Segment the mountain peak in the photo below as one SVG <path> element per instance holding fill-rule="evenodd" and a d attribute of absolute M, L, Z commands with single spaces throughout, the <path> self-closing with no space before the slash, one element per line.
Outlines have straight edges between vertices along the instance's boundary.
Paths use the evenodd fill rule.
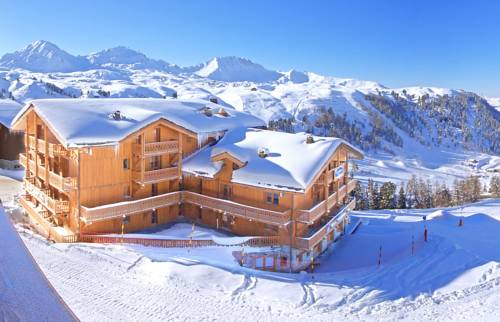
<path fill-rule="evenodd" d="M 124 46 L 118 46 L 112 48 L 93 53 L 87 56 L 87 57 L 91 63 L 100 65 L 101 64 L 128 64 L 143 63 L 149 61 L 149 58 L 142 53 Z"/>
<path fill-rule="evenodd" d="M 233 82 L 243 81 L 264 82 L 274 81 L 278 79 L 283 75 L 280 73 L 266 69 L 262 65 L 255 63 L 248 59 L 234 56 L 219 56 L 221 57 L 216 57 L 201 65 L 201 67 L 196 73 L 197 75 L 215 80 Z"/>
<path fill-rule="evenodd" d="M 48 41 L 42 40 L 37 40 L 25 47 L 21 50 L 6 54 L 0 59 L 0 66 L 3 66 L 13 68 L 21 68 L 37 72 L 69 72 L 84 69 L 88 66 L 88 62 L 84 58 L 72 55 L 61 49 L 56 45 Z"/>

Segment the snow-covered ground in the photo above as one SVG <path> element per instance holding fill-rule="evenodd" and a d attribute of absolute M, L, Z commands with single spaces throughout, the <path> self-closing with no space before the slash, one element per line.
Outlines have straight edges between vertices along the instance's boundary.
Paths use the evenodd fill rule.
<path fill-rule="evenodd" d="M 76 321 L 72 313 L 49 283 L 27 250 L 5 212 L 0 204 L 0 301 L 0 321 Z"/>
<path fill-rule="evenodd" d="M 174 320 L 260 320 L 264 321 L 319 320 L 403 320 L 495 321 L 500 313 L 500 199 L 484 201 L 461 208 L 399 211 L 380 210 L 354 213 L 364 221 L 354 235 L 347 236 L 337 243 L 332 251 L 321 259 L 321 264 L 313 275 L 263 272 L 242 268 L 234 261 L 231 252 L 240 247 L 179 248 L 163 249 L 133 245 L 72 244 L 51 244 L 27 231 L 22 232 L 24 241 L 51 282 L 82 321 L 140 320 L 145 321 Z M 429 242 L 423 241 L 424 224 L 429 232 Z M 458 227 L 459 216 L 464 216 L 464 227 Z M 380 248 L 382 247 L 381 267 L 377 267 Z M 191 227 L 184 226 L 182 231 L 187 234 Z"/>

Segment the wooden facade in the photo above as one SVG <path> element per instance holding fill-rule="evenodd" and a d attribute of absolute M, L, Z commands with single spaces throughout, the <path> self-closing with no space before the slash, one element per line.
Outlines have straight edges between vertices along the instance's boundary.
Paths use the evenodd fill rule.
<path fill-rule="evenodd" d="M 19 132 L 15 132 L 11 131 L 5 126 L 0 123 L 0 167 L 11 168 L 16 168 L 17 162 L 19 158 L 19 154 L 24 152 L 23 138 L 23 134 Z"/>
<path fill-rule="evenodd" d="M 348 177 L 348 162 L 351 155 L 362 157 L 358 152 L 342 143 L 316 175 L 312 184 L 303 191 L 272 189 L 232 182 L 233 171 L 246 165 L 228 153 L 214 157 L 223 164 L 220 171 L 212 178 L 182 172 L 182 160 L 205 145 L 216 140 L 221 132 L 214 133 L 214 137 L 204 136 L 202 143 L 196 134 L 165 120 L 156 121 L 123 139 L 118 145 L 66 148 L 53 129 L 41 119 L 33 109 L 29 109 L 23 117 L 25 153 L 20 155 L 20 162 L 26 168 L 25 193 L 21 204 L 30 215 L 36 213 L 35 220 L 44 221 L 43 225 L 57 227 L 63 236 L 103 233 L 130 232 L 170 222 L 182 216 L 194 222 L 246 236 L 277 236 L 280 244 L 289 249 L 287 253 L 298 269 L 305 256 L 312 256 L 323 251 L 328 243 L 334 240 L 348 222 L 348 216 L 341 213 L 353 207 L 352 200 L 349 196 L 356 182 Z"/>

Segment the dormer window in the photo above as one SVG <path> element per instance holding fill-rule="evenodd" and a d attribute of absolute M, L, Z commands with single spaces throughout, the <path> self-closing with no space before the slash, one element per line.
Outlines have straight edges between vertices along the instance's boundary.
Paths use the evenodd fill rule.
<path fill-rule="evenodd" d="M 117 121 L 122 120 L 126 119 L 125 118 L 125 116 L 120 112 L 122 111 L 117 110 L 113 112 L 107 116 L 112 119 Z"/>
<path fill-rule="evenodd" d="M 211 108 L 209 107 L 205 107 L 203 108 L 202 108 L 201 112 L 207 116 L 210 117 L 213 115 L 213 112 Z"/>
<path fill-rule="evenodd" d="M 308 134 L 306 138 L 306 142 L 307 144 L 311 144 L 315 142 L 314 137 L 310 134 Z"/>

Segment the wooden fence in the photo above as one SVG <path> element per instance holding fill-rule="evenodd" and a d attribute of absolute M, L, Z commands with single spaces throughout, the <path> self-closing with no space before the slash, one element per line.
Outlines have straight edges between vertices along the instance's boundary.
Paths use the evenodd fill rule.
<path fill-rule="evenodd" d="M 150 247 L 171 248 L 203 247 L 214 246 L 225 247 L 238 245 L 242 245 L 254 247 L 266 247 L 279 245 L 279 236 L 261 236 L 253 237 L 242 243 L 237 243 L 233 245 L 226 245 L 218 244 L 212 240 L 203 240 L 195 239 L 191 240 L 187 239 L 178 240 L 168 239 L 154 239 L 146 238 L 113 236 L 97 235 L 81 235 L 78 241 L 92 243 L 115 244 L 125 243 L 130 244 L 137 244 Z"/>

